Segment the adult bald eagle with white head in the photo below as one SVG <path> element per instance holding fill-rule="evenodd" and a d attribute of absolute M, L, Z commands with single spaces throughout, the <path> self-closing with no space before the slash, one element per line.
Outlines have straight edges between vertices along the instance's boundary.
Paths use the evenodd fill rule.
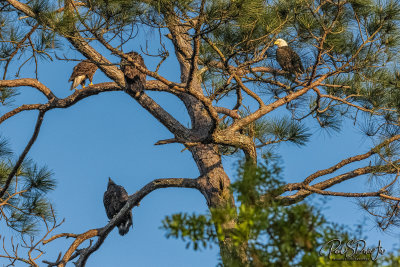
<path fill-rule="evenodd" d="M 280 65 L 282 69 L 288 72 L 292 73 L 296 75 L 304 73 L 304 69 L 301 60 L 299 56 L 293 49 L 289 47 L 286 41 L 282 39 L 278 39 L 273 43 L 279 47 L 276 51 L 276 59 Z"/>
<path fill-rule="evenodd" d="M 90 85 L 93 85 L 93 77 L 98 68 L 98 66 L 88 60 L 84 60 L 79 63 L 73 68 L 73 71 L 69 80 L 70 82 L 72 81 L 73 82 L 71 86 L 70 90 L 76 89 L 77 88 L 80 83 L 83 89 L 84 87 L 85 89 L 85 83 L 86 79 L 89 79 L 90 83 Z"/>

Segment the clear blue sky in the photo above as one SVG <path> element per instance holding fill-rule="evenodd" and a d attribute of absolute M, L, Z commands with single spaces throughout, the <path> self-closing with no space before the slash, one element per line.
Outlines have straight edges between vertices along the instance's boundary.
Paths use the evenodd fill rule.
<path fill-rule="evenodd" d="M 56 173 L 57 187 L 50 197 L 55 207 L 59 219 L 66 218 L 65 222 L 55 233 L 67 232 L 80 233 L 92 228 L 102 227 L 108 223 L 102 200 L 109 175 L 117 183 L 123 185 L 131 195 L 151 180 L 166 177 L 181 177 L 194 178 L 198 176 L 198 170 L 188 151 L 181 152 L 183 146 L 174 144 L 161 146 L 152 145 L 159 140 L 173 137 L 169 132 L 130 97 L 121 92 L 111 92 L 88 98 L 67 109 L 51 111 L 47 113 L 39 136 L 28 156 L 41 164 L 45 164 Z M 158 228 L 166 215 L 179 212 L 202 213 L 207 210 L 206 202 L 198 191 L 187 189 L 160 189 L 150 194 L 142 201 L 140 207 L 133 208 L 133 227 L 127 235 L 122 238 L 115 229 L 106 240 L 101 248 L 90 257 L 87 266 L 202 266 L 213 266 L 217 264 L 218 252 L 217 248 L 200 252 L 185 249 L 185 243 L 179 240 L 165 239 L 165 233 Z M 342 133 L 330 136 L 321 132 L 316 128 L 311 128 L 315 134 L 309 144 L 304 147 L 283 144 L 277 148 L 283 157 L 285 179 L 289 182 L 300 181 L 317 170 L 328 167 L 344 158 L 356 153 L 367 151 L 369 143 L 350 123 Z M 70 95 L 68 79 L 76 62 L 63 62 L 46 62 L 40 65 L 39 79 L 60 98 Z M 32 133 L 37 112 L 24 112 L 10 119 L 0 126 L 1 134 L 10 139 L 12 147 L 18 155 L 24 148 Z M 352 199 L 332 198 L 324 208 L 326 216 L 336 222 L 351 225 L 362 222 L 367 214 L 360 210 Z M 166 94 L 156 93 L 148 93 L 185 125 L 189 122 L 184 106 L 175 98 Z M 366 224 L 371 245 L 377 244 L 377 240 L 381 240 L 383 248 L 390 249 L 394 242 L 398 242 L 398 236 L 390 235 L 377 231 L 372 224 Z M 43 102 L 46 100 L 31 88 L 20 88 L 21 93 L 14 105 Z M 41 259 L 54 260 L 60 251 L 65 251 L 72 240 L 67 239 L 51 243 L 45 249 L 48 253 Z M 171 50 L 171 57 L 161 69 L 160 73 L 170 80 L 178 81 L 179 71 L 177 63 L 173 60 L 174 56 Z M 362 192 L 366 178 L 358 178 L 358 182 L 348 182 L 332 189 L 346 192 L 349 188 Z M 226 158 L 223 163 L 227 171 L 233 178 L 235 171 L 232 166 L 236 158 Z M 94 83 L 105 82 L 109 79 L 99 71 L 94 75 Z M 150 69 L 154 69 L 157 63 L 150 57 L 145 57 L 145 62 Z M 33 65 L 29 65 L 23 73 L 33 78 Z M 70 57 L 83 58 L 77 54 L 66 49 L 64 52 Z M 137 45 L 126 51 L 139 50 Z M 149 34 L 150 38 L 155 38 L 158 34 Z M 2 114 L 6 109 L 0 108 Z M 158 47 L 150 47 L 154 51 Z"/>

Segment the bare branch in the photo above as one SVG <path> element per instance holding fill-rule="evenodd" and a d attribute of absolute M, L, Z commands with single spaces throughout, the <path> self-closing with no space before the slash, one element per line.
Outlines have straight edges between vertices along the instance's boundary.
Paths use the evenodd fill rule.
<path fill-rule="evenodd" d="M 356 177 L 366 174 L 378 172 L 391 173 L 397 173 L 399 166 L 394 166 L 391 164 L 386 165 L 374 166 L 368 166 L 359 168 L 343 174 L 333 177 L 329 179 L 316 184 L 311 186 L 314 188 L 312 189 L 323 190 L 337 184 Z M 307 189 L 304 189 L 304 186 L 308 186 L 301 183 L 293 184 L 286 186 L 285 191 L 299 190 L 298 192 L 292 195 L 288 196 L 282 196 L 278 197 L 279 200 L 288 201 L 291 203 L 297 202 L 302 200 L 313 193 L 313 192 Z M 392 198 L 394 197 L 385 195 L 385 198 Z"/>
<path fill-rule="evenodd" d="M 240 119 L 241 117 L 237 112 L 237 110 L 231 110 L 227 108 L 221 107 L 214 107 L 217 112 L 229 116 L 234 119 Z"/>
<path fill-rule="evenodd" d="M 41 92 L 49 100 L 56 98 L 56 97 L 48 87 L 47 87 L 36 79 L 26 78 L 22 78 L 24 79 L 8 80 L 0 80 L 0 87 L 19 87 L 26 86 L 35 88 Z"/>
<path fill-rule="evenodd" d="M 315 173 L 307 177 L 302 183 L 302 184 L 306 185 L 311 183 L 314 180 L 319 177 L 324 176 L 328 174 L 330 174 L 347 165 L 352 163 L 366 159 L 373 155 L 377 153 L 383 148 L 391 143 L 396 141 L 400 139 L 400 135 L 395 135 L 376 146 L 366 153 L 350 157 L 341 161 L 333 166 L 329 168 L 315 172 Z M 290 190 L 294 190 L 293 184 L 289 184 L 285 186 L 285 190 L 290 188 Z"/>
<path fill-rule="evenodd" d="M 135 193 L 129 196 L 127 203 L 124 206 L 114 218 L 105 226 L 101 228 L 88 230 L 84 233 L 78 235 L 65 233 L 57 235 L 43 242 L 45 244 L 46 244 L 60 237 L 73 237 L 75 239 L 64 255 L 62 259 L 52 263 L 45 261 L 51 266 L 55 266 L 64 267 L 71 259 L 74 252 L 78 252 L 79 256 L 76 266 L 85 266 L 86 262 L 90 255 L 100 247 L 108 235 L 119 222 L 123 216 L 134 207 L 139 205 L 140 201 L 151 192 L 157 189 L 174 187 L 199 189 L 200 187 L 197 181 L 199 179 L 183 178 L 165 178 L 163 179 L 158 179 L 154 180 Z M 79 250 L 77 249 L 84 241 L 97 236 L 98 238 L 94 245 L 90 245 L 89 247 Z"/>
<path fill-rule="evenodd" d="M 381 192 L 371 192 L 357 193 L 339 192 L 327 191 L 318 189 L 313 186 L 305 185 L 303 189 L 307 190 L 311 192 L 323 195 L 335 196 L 348 197 L 379 197 L 386 198 L 392 200 L 400 201 L 400 198 L 390 196 L 386 195 Z"/>
<path fill-rule="evenodd" d="M 23 111 L 32 110 L 38 110 L 44 105 L 40 104 L 34 104 L 26 105 L 26 104 L 6 113 L 2 116 L 0 118 L 0 124 L 4 122 L 6 120 Z"/>
<path fill-rule="evenodd" d="M 47 219 L 43 217 L 40 218 L 45 226 L 45 231 L 41 238 L 37 240 L 33 237 L 29 237 L 29 242 L 23 234 L 21 237 L 21 243 L 22 241 L 21 247 L 19 244 L 15 245 L 12 236 L 11 239 L 11 251 L 8 250 L 5 245 L 5 239 L 3 236 L 3 250 L 5 255 L 0 254 L 0 258 L 4 258 L 9 260 L 10 262 L 9 266 L 14 266 L 14 262 L 22 262 L 36 267 L 40 266 L 36 262 L 44 253 L 41 247 L 42 241 L 46 239 L 49 234 L 50 234 L 64 222 L 57 223 L 54 212 L 53 208 L 51 206 L 51 217 L 52 225 L 49 226 Z M 27 256 L 24 257 L 20 256 L 20 252 L 19 248 L 25 248 Z M 33 256 L 33 253 L 38 254 L 35 256 Z"/>
<path fill-rule="evenodd" d="M 177 138 L 172 138 L 170 139 L 160 140 L 155 143 L 154 145 L 162 145 L 176 143 L 180 143 L 185 145 L 186 146 L 192 146 L 200 144 L 199 142 L 188 142 L 188 141 Z"/>
<path fill-rule="evenodd" d="M 31 138 L 26 146 L 24 150 L 19 157 L 18 160 L 9 174 L 5 183 L 3 187 L 0 192 L 0 198 L 2 198 L 10 185 L 12 179 L 15 175 L 20 167 L 29 151 L 36 140 L 40 130 L 45 112 L 46 111 L 39 111 L 39 112 L 37 120 L 32 137 Z"/>
<path fill-rule="evenodd" d="M 39 25 L 40 24 L 37 24 L 32 27 L 32 28 L 17 45 L 15 48 L 15 49 L 8 58 L 4 68 L 3 80 L 6 79 L 6 78 L 8 67 L 10 63 L 13 58 L 18 52 L 21 48 L 22 46 L 29 37 L 35 32 Z"/>
<path fill-rule="evenodd" d="M 200 34 L 201 28 L 204 18 L 204 6 L 206 1 L 202 0 L 201 3 L 200 9 L 200 13 L 196 21 L 195 28 L 194 26 L 195 34 L 193 38 L 193 51 L 191 59 L 190 69 L 188 74 L 187 83 L 187 88 L 191 88 L 192 87 L 192 83 L 195 78 L 197 78 L 193 76 L 197 75 L 198 63 L 198 59 L 200 48 L 200 39 L 201 35 Z"/>
<path fill-rule="evenodd" d="M 94 85 L 84 88 L 86 89 L 77 90 L 71 95 L 64 99 L 52 98 L 47 104 L 40 104 L 24 105 L 9 112 L 0 117 L 0 124 L 6 120 L 22 111 L 35 109 L 46 111 L 57 108 L 67 108 L 88 97 L 94 95 L 104 92 L 119 91 L 123 91 L 123 89 L 115 83 L 109 82 Z M 190 134 L 189 130 L 183 126 L 173 117 L 151 98 L 143 92 L 137 97 L 132 91 L 127 93 L 137 100 L 140 105 L 147 110 L 167 128 L 172 132 L 178 135 L 189 136 Z M 159 81 L 148 81 L 145 87 L 150 89 L 148 90 L 166 91 L 169 89 Z M 15 80 L 14 82 L 11 84 L 15 84 Z"/>

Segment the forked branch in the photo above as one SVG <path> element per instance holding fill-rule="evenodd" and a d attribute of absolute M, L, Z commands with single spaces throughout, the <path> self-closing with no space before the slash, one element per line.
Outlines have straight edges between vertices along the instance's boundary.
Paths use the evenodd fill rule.
<path fill-rule="evenodd" d="M 44 261 L 50 266 L 64 267 L 71 259 L 74 254 L 74 257 L 80 256 L 75 264 L 77 266 L 85 266 L 87 260 L 91 254 L 97 250 L 101 246 L 108 235 L 125 215 L 128 212 L 134 207 L 139 205 L 140 202 L 143 198 L 156 189 L 176 187 L 183 188 L 190 188 L 199 189 L 198 179 L 184 178 L 165 178 L 163 179 L 158 179 L 154 180 L 135 193 L 129 196 L 128 201 L 115 217 L 104 227 L 90 230 L 78 235 L 66 233 L 56 235 L 48 240 L 44 240 L 42 244 L 47 244 L 50 242 L 62 237 L 70 237 L 75 239 L 66 252 L 65 252 L 63 257 L 55 262 Z M 82 249 L 78 249 L 81 244 L 94 237 L 98 237 L 94 244 L 90 243 L 88 247 Z"/>

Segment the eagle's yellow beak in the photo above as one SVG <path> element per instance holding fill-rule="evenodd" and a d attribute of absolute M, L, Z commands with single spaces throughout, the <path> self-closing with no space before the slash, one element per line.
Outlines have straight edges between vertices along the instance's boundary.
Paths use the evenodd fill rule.
<path fill-rule="evenodd" d="M 274 45 L 278 45 L 279 41 L 277 39 L 274 43 Z"/>

